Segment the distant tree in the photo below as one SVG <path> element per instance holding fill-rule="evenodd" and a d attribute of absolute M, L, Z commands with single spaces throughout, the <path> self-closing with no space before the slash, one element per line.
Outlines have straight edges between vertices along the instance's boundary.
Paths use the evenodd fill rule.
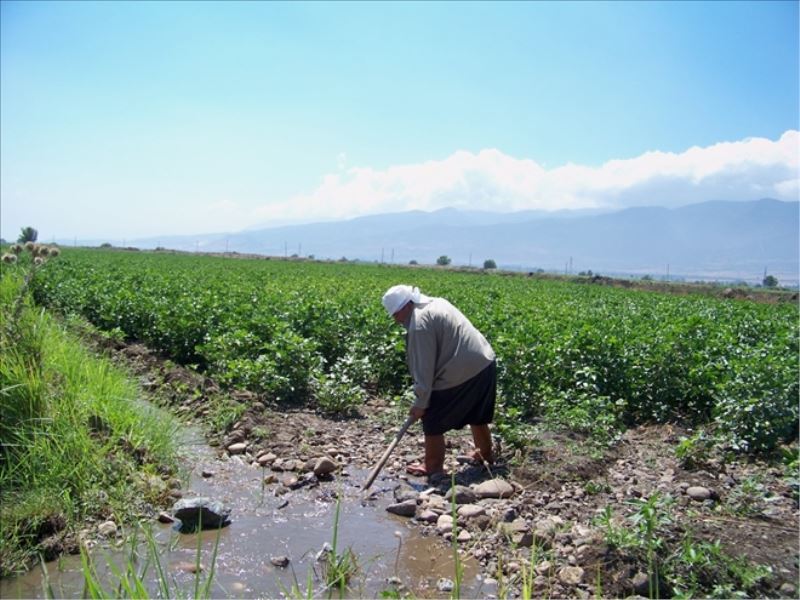
<path fill-rule="evenodd" d="M 17 241 L 18 243 L 35 242 L 38 237 L 38 231 L 34 228 L 29 226 L 27 227 L 23 227 Z"/>
<path fill-rule="evenodd" d="M 763 279 L 762 283 L 764 287 L 774 288 L 778 286 L 778 279 L 772 275 L 768 275 Z"/>
<path fill-rule="evenodd" d="M 483 268 L 486 269 L 495 269 L 498 267 L 497 266 L 496 262 L 492 259 L 486 259 L 483 264 Z"/>
<path fill-rule="evenodd" d="M 102 243 L 100 246 L 100 248 L 111 248 L 112 246 L 112 244 L 107 242 L 106 243 Z"/>
<path fill-rule="evenodd" d="M 0 238 L 0 245 L 4 245 L 8 243 L 7 242 L 4 238 Z"/>
<path fill-rule="evenodd" d="M 414 259 L 413 259 L 409 261 L 409 265 L 418 265 L 418 261 Z"/>
<path fill-rule="evenodd" d="M 644 275 L 641 279 L 643 281 L 652 281 L 653 279 L 653 277 L 651 275 L 647 274 L 648 275 Z"/>
<path fill-rule="evenodd" d="M 450 264 L 451 263 L 451 259 L 447 256 L 446 255 L 442 255 L 437 259 L 436 264 L 440 266 L 446 266 Z"/>

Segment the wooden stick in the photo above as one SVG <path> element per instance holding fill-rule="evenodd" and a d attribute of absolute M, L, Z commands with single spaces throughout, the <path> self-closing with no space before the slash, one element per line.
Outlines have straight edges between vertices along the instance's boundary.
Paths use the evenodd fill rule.
<path fill-rule="evenodd" d="M 380 472 L 387 460 L 389 456 L 411 425 L 417 419 L 414 417 L 409 415 L 401 428 L 376 465 L 371 472 L 369 477 L 361 490 L 366 491 L 372 484 Z"/>

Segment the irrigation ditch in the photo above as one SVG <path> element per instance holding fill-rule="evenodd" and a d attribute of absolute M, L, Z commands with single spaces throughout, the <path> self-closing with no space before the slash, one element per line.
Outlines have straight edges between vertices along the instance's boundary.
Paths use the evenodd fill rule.
<path fill-rule="evenodd" d="M 200 547 L 200 569 L 213 572 L 212 597 L 339 596 L 339 589 L 325 589 L 323 558 L 335 535 L 337 552 L 350 551 L 355 563 L 344 595 L 348 597 L 513 597 L 524 592 L 539 597 L 668 597 L 676 595 L 796 597 L 798 576 L 798 493 L 796 480 L 778 463 L 741 460 L 695 451 L 692 462 L 680 459 L 675 451 L 692 433 L 670 425 L 631 428 L 613 447 L 600 447 L 572 433 L 540 430 L 525 448 L 501 448 L 496 466 L 463 464 L 456 459 L 471 449 L 467 431 L 448 437 L 448 468 L 454 477 L 431 489 L 423 479 L 407 475 L 404 468 L 421 457 L 421 432 L 416 427 L 401 441 L 368 495 L 360 487 L 403 418 L 404 408 L 373 396 L 353 418 L 331 418 L 302 407 L 274 407 L 250 392 L 223 393 L 214 381 L 156 356 L 142 345 L 105 341 L 103 349 L 139 379 L 144 391 L 190 423 L 183 443 L 186 472 L 180 483 L 162 481 L 169 503 L 182 498 L 209 497 L 230 507 L 231 525 L 217 533 L 179 534 L 154 511 L 151 523 L 169 578 L 190 589 Z M 83 585 L 79 558 L 64 556 L 48 564 L 49 584 L 62 597 L 80 597 Z M 40 570 L 19 578 L 2 580 L 1 597 L 43 597 L 46 592 Z M 102 533 L 100 523 L 93 525 L 93 555 L 122 559 L 125 527 Z M 236 419 L 221 420 L 213 402 L 224 394 L 236 411 Z"/>

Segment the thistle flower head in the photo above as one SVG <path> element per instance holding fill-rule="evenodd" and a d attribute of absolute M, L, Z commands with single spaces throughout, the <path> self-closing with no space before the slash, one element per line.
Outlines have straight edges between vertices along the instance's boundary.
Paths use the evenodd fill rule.
<path fill-rule="evenodd" d="M 34 249 L 36 245 L 31 241 L 25 242 L 24 249 L 33 252 Z"/>
<path fill-rule="evenodd" d="M 39 256 L 47 258 L 50 254 L 50 248 L 42 245 L 38 247 L 37 251 Z"/>
<path fill-rule="evenodd" d="M 44 263 L 44 258 L 38 256 L 34 258 L 34 265 L 40 265 Z"/>
<path fill-rule="evenodd" d="M 7 253 L 2 256 L 2 262 L 8 264 L 13 264 L 17 262 L 17 258 L 16 254 L 8 253 Z"/>
<path fill-rule="evenodd" d="M 23 248 L 21 244 L 16 243 L 12 245 L 11 245 L 9 249 L 11 253 L 15 254 L 16 255 L 20 254 L 23 250 Z"/>
<path fill-rule="evenodd" d="M 60 249 L 56 247 L 51 247 L 49 251 L 50 256 L 52 257 L 56 257 L 60 255 Z"/>

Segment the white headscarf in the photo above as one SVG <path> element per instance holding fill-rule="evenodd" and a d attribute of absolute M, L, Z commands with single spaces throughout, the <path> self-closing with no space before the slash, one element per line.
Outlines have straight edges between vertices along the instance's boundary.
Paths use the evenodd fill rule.
<path fill-rule="evenodd" d="M 427 304 L 433 300 L 420 292 L 418 287 L 412 287 L 408 285 L 396 285 L 388 289 L 382 298 L 382 304 L 389 314 L 391 316 L 406 305 L 410 300 L 417 305 Z"/>

